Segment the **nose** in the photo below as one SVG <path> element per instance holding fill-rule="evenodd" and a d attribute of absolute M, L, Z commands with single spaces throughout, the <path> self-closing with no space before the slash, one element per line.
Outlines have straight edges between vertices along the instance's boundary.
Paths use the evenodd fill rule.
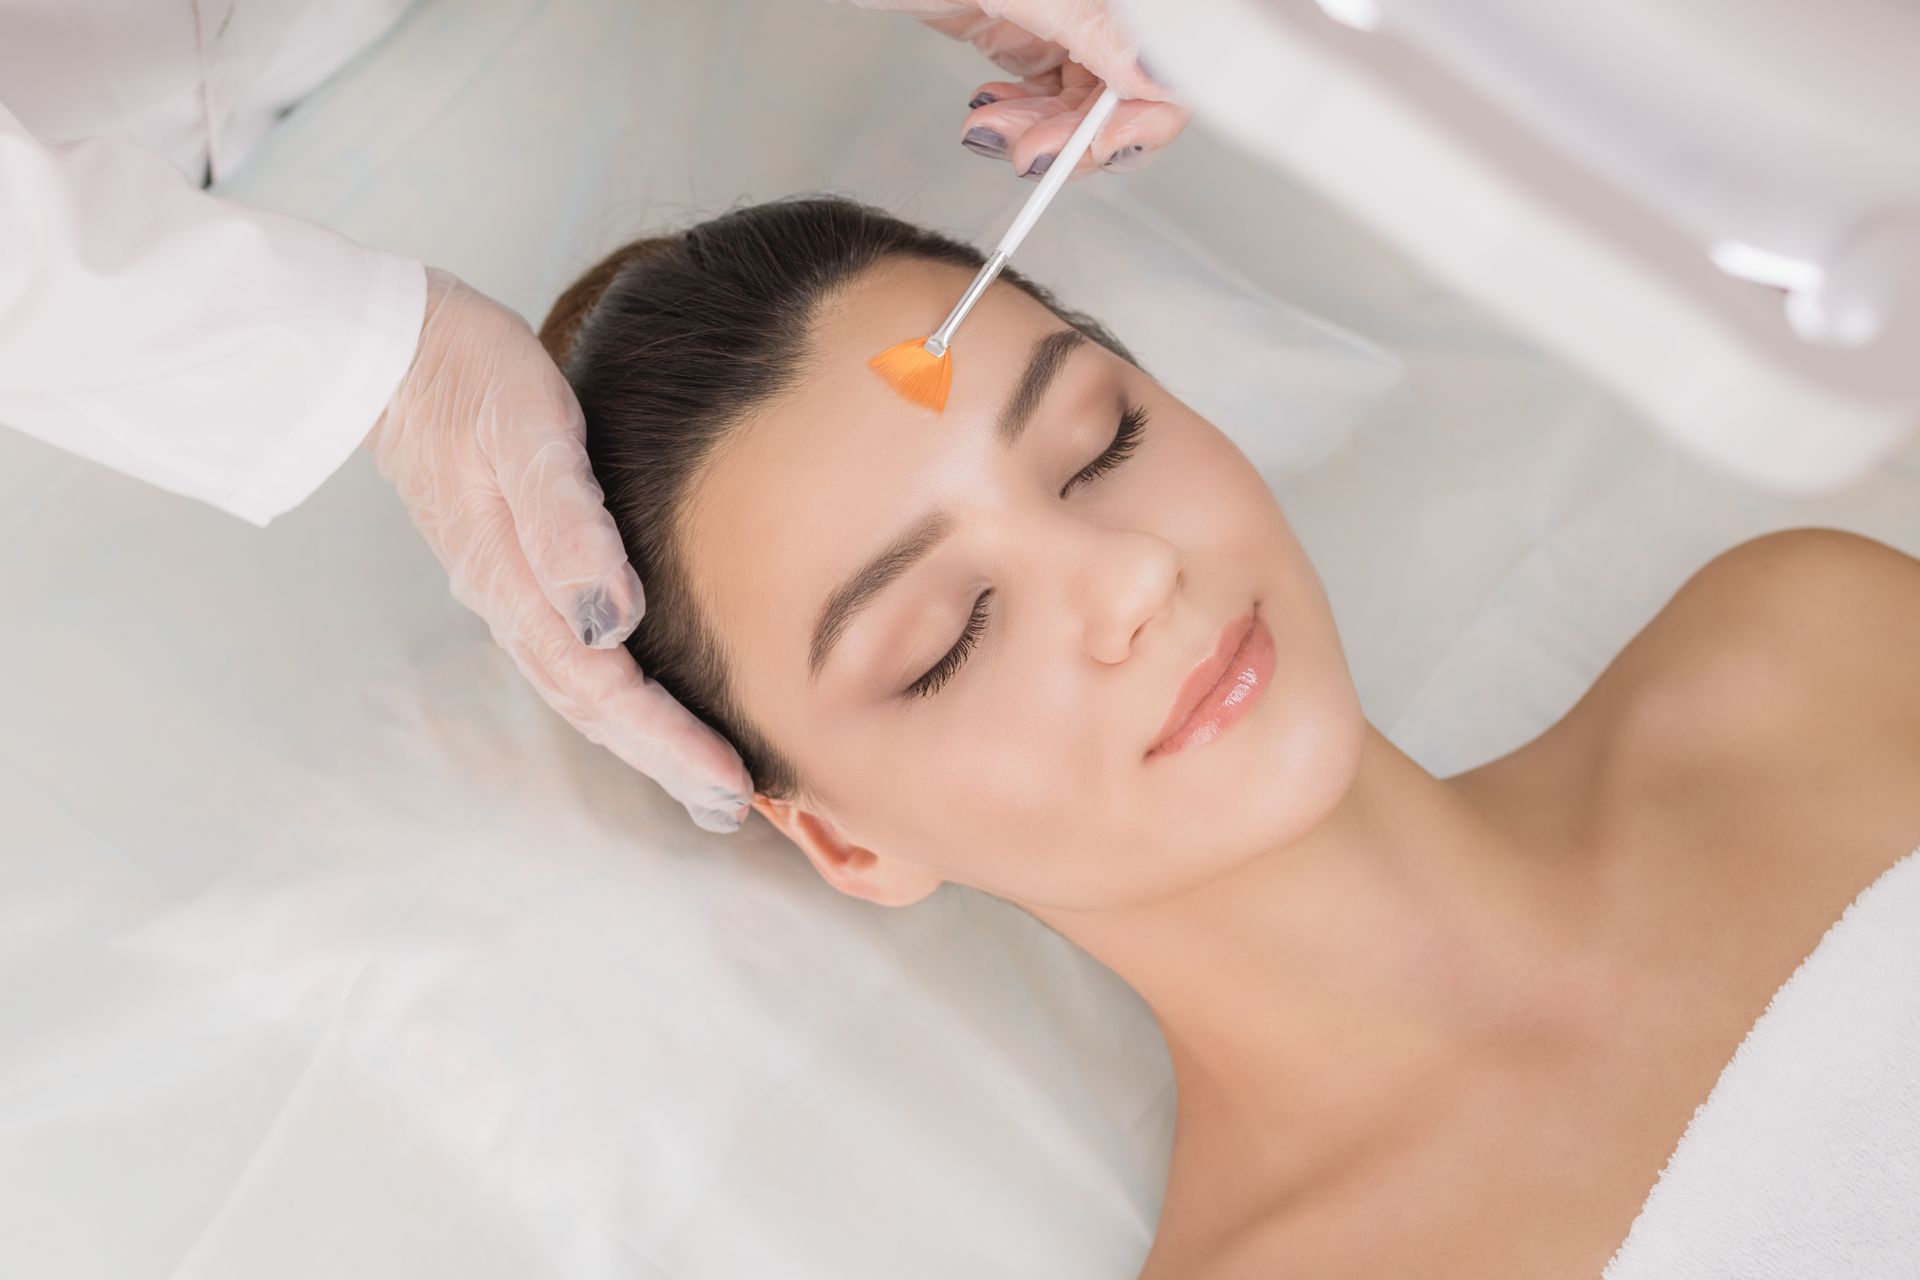
<path fill-rule="evenodd" d="M 1180 548 L 1153 534 L 1135 529 L 1108 529 L 1089 539 L 1082 570 L 1078 577 L 1087 651 L 1100 661 L 1115 665 L 1128 659 L 1141 630 L 1167 610 L 1184 576 L 1186 556 Z"/>

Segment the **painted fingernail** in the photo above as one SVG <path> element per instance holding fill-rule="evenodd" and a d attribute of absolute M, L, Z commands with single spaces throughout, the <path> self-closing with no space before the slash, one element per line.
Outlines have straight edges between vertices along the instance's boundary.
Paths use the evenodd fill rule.
<path fill-rule="evenodd" d="M 1036 177 L 1042 175 L 1049 169 L 1054 157 L 1053 153 L 1045 153 L 1036 157 L 1022 176 L 1029 177 Z"/>
<path fill-rule="evenodd" d="M 1147 148 L 1141 144 L 1131 144 L 1115 150 L 1103 163 L 1103 167 L 1118 170 L 1128 170 L 1144 164 Z"/>
<path fill-rule="evenodd" d="M 619 609 L 602 588 L 597 588 L 577 601 L 575 616 L 575 629 L 584 644 L 590 647 L 598 647 L 597 642 L 605 637 L 611 637 L 622 621 Z"/>
<path fill-rule="evenodd" d="M 1007 143 L 1005 138 L 995 130 L 983 126 L 970 129 L 962 139 L 962 145 L 978 154 L 994 158 L 1004 158 L 1007 153 Z"/>
<path fill-rule="evenodd" d="M 998 101 L 998 96 L 982 91 L 969 101 L 968 106 L 971 110 Z"/>

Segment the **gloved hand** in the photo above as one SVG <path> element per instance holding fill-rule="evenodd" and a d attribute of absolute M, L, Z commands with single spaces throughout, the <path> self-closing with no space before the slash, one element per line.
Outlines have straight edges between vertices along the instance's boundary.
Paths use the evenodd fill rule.
<path fill-rule="evenodd" d="M 859 7 L 908 13 L 947 35 L 971 42 L 992 61 L 1022 79 L 983 83 L 973 95 L 962 128 L 962 143 L 980 155 L 1007 159 L 1019 175 L 1035 180 L 1047 169 L 1036 161 L 1056 155 L 1099 94 L 1102 82 L 1115 86 L 1126 97 L 1097 135 L 1075 172 L 1135 170 L 1149 161 L 1186 126 L 1191 114 L 1166 98 L 1170 95 L 1139 63 L 1139 47 L 1115 24 L 1105 0 L 847 0 Z"/>
<path fill-rule="evenodd" d="M 450 576 L 453 597 L 480 615 L 541 696 L 579 731 L 664 787 L 705 830 L 734 831 L 743 819 L 752 786 L 734 748 L 643 675 L 622 643 L 641 619 L 645 597 L 584 452 L 584 418 L 572 391 L 524 320 L 441 270 L 429 269 L 425 318 L 414 361 L 364 444 L 402 497 L 416 525 Z"/>

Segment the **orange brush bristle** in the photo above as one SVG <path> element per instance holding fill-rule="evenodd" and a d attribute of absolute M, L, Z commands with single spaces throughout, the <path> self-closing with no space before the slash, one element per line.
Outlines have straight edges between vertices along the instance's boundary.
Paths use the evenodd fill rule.
<path fill-rule="evenodd" d="M 944 409 L 951 381 L 951 350 L 937 357 L 925 351 L 926 338 L 917 338 L 891 347 L 871 359 L 868 364 L 906 400 L 938 413 Z"/>

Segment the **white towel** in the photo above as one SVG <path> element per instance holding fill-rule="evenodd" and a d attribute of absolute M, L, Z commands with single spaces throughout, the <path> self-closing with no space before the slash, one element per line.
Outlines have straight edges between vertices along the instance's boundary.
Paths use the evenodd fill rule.
<path fill-rule="evenodd" d="M 1619 1250 L 1602 1273 L 1609 1280 L 1920 1280 L 1920 848 L 1881 873 L 1854 901 L 1770 1001 L 1695 1114 Z"/>

